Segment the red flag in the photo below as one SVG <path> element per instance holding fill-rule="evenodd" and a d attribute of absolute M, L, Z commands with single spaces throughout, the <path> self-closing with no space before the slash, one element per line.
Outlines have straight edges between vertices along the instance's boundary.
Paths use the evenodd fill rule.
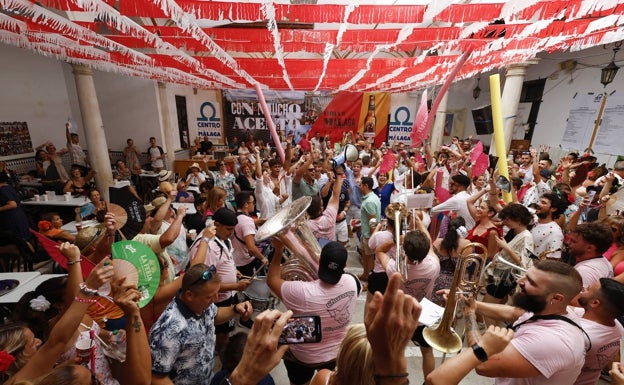
<path fill-rule="evenodd" d="M 424 140 L 428 137 L 427 124 L 428 115 L 427 104 L 427 90 L 425 89 L 422 94 L 421 99 L 420 105 L 418 109 L 414 123 L 414 126 L 410 134 L 410 138 L 412 142 L 412 147 L 419 147 L 423 140 Z"/>
<path fill-rule="evenodd" d="M 481 141 L 478 141 L 472 151 L 470 156 L 470 160 L 472 164 L 474 164 L 483 152 L 483 145 Z"/>

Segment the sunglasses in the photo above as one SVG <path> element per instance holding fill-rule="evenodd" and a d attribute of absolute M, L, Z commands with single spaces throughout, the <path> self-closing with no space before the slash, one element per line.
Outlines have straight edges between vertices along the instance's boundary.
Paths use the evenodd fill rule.
<path fill-rule="evenodd" d="M 189 287 L 193 286 L 200 282 L 205 282 L 210 280 L 215 275 L 217 271 L 215 265 L 211 265 L 208 269 L 208 270 L 204 271 L 199 277 L 188 286 Z"/>

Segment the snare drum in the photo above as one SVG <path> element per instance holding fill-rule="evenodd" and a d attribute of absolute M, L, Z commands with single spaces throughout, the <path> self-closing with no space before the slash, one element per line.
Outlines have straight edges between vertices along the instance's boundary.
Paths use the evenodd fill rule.
<path fill-rule="evenodd" d="M 247 289 L 243 293 L 245 298 L 250 301 L 253 307 L 254 311 L 260 312 L 266 310 L 270 308 L 270 290 L 266 281 L 266 276 L 256 276 L 251 282 Z"/>

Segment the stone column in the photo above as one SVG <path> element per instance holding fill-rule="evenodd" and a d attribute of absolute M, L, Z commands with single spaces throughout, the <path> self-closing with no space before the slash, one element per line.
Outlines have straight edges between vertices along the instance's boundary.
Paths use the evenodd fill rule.
<path fill-rule="evenodd" d="M 72 67 L 75 80 L 78 98 L 79 106 L 81 112 L 85 135 L 85 141 L 87 146 L 89 159 L 91 167 L 96 171 L 95 180 L 98 189 L 103 199 L 109 200 L 109 186 L 114 185 L 106 137 L 93 80 L 93 72 L 90 67 L 82 65 L 73 64 Z"/>
<path fill-rule="evenodd" d="M 431 130 L 430 140 L 431 144 L 431 148 L 432 152 L 437 150 L 443 142 L 444 131 L 446 120 L 447 106 L 448 98 L 448 94 L 450 90 L 446 90 L 448 91 L 443 96 L 439 104 L 435 115 L 435 119 L 434 124 Z"/>
<path fill-rule="evenodd" d="M 177 134 L 170 124 L 169 107 L 167 94 L 166 83 L 158 82 L 158 91 L 162 125 L 162 129 L 164 150 L 167 154 L 165 161 L 165 167 L 169 170 L 174 170 L 175 152 L 175 135 Z"/>
<path fill-rule="evenodd" d="M 538 63 L 539 59 L 532 59 L 524 62 L 509 65 L 506 70 L 504 89 L 502 93 L 502 106 L 503 124 L 505 136 L 505 148 L 509 153 L 513 132 L 514 126 L 524 80 L 528 66 Z M 496 155 L 494 142 L 492 137 L 490 154 Z"/>

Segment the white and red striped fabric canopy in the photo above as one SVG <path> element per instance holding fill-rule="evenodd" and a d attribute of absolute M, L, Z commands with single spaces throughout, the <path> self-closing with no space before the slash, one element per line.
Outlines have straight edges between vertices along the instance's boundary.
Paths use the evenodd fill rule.
<path fill-rule="evenodd" d="M 575 51 L 624 40 L 624 0 L 488 0 L 416 0 L 405 4 L 400 0 L 385 5 L 380 1 L 339 0 L 328 2 L 320 0 L 265 1 L 131 0 L 0 0 L 0 42 L 17 46 L 73 63 L 85 64 L 98 70 L 115 72 L 200 88 L 252 88 L 257 81 L 264 88 L 279 90 L 383 91 L 402 92 L 419 89 L 443 82 L 464 51 L 472 49 L 472 53 L 458 75 L 458 79 L 470 77 L 482 72 L 530 59 L 540 52 Z"/>

